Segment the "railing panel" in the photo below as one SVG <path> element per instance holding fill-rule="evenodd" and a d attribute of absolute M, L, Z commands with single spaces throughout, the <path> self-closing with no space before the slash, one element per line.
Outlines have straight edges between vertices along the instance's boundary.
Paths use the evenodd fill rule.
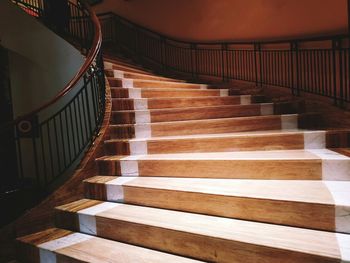
<path fill-rule="evenodd" d="M 19 175 L 6 174 L 5 176 L 16 178 L 13 182 L 6 185 L 2 185 L 0 194 L 20 189 L 24 186 L 34 188 L 43 193 L 54 188 L 55 182 L 72 172 L 82 157 L 84 152 L 91 144 L 97 135 L 104 117 L 105 95 L 105 87 L 102 56 L 100 48 L 101 44 L 101 38 L 98 21 L 93 13 L 83 4 L 79 1 L 69 2 L 60 9 L 63 13 L 57 13 L 56 16 L 61 15 L 63 20 L 59 24 L 55 23 L 54 19 L 49 17 L 51 11 L 46 2 L 39 0 L 14 0 L 12 1 L 31 15 L 37 17 L 41 22 L 77 47 L 87 56 L 85 63 L 76 75 L 59 94 L 49 102 L 30 113 L 20 117 L 0 129 L 0 135 L 5 136 L 12 134 L 15 139 L 18 171 L 9 171 Z M 60 99 L 65 96 L 65 100 Z"/>
<path fill-rule="evenodd" d="M 349 57 L 349 36 L 345 35 L 330 36 L 306 39 L 296 39 L 276 41 L 236 42 L 210 43 L 194 43 L 176 40 L 157 33 L 137 25 L 112 13 L 104 13 L 100 17 L 105 34 L 104 39 L 110 41 L 109 45 L 119 52 L 123 47 L 128 49 L 127 55 L 139 62 L 152 67 L 156 70 L 169 75 L 180 74 L 186 78 L 199 82 L 201 77 L 208 76 L 223 81 L 240 80 L 252 82 L 259 86 L 266 85 L 285 87 L 290 89 L 294 95 L 300 95 L 300 92 L 307 92 L 333 98 L 335 103 L 340 106 L 345 102 L 350 102 L 349 70 L 350 66 Z"/>

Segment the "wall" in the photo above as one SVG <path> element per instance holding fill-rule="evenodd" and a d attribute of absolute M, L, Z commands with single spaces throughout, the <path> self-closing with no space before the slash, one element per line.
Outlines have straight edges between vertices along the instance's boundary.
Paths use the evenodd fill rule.
<path fill-rule="evenodd" d="M 174 1 L 166 0 L 106 0 L 94 7 L 97 13 L 112 11 L 138 24 L 170 36 L 181 39 L 200 41 L 223 40 L 244 40 L 298 37 L 304 36 L 347 32 L 347 0 L 229 0 L 178 0 Z"/>
<path fill-rule="evenodd" d="M 13 106 L 14 117 L 28 113 L 54 98 L 76 74 L 84 62 L 84 58 L 77 49 L 51 31 L 35 19 L 7 0 L 0 0 L 0 45 L 9 50 L 9 60 L 10 82 Z M 71 173 L 83 155 L 75 148 L 75 144 L 69 142 L 68 137 L 75 138 L 82 135 L 86 126 L 80 126 L 69 124 L 67 119 L 61 114 L 60 124 L 58 117 L 43 126 L 38 138 L 27 138 L 23 137 L 16 141 L 18 150 L 17 155 L 18 162 L 22 158 L 23 173 L 21 177 L 25 178 L 24 182 L 34 182 L 33 178 L 39 178 L 43 181 L 50 180 L 64 167 L 67 174 Z M 74 89 L 53 105 L 38 114 L 41 122 L 50 117 L 69 102 L 83 85 L 81 80 Z M 0 171 L 7 171 L 2 174 L 15 182 L 18 175 L 14 169 L 6 170 L 4 165 L 0 162 Z M 83 112 L 83 102 L 79 102 L 70 113 Z M 67 167 L 71 160 L 67 161 L 68 154 L 73 156 L 78 155 L 75 163 Z M 38 175 L 36 172 L 35 152 L 39 158 Z M 68 118 L 72 123 L 76 123 L 77 115 Z M 87 96 L 91 99 L 91 91 Z M 88 113 L 92 117 L 92 110 Z"/>
<path fill-rule="evenodd" d="M 84 62 L 84 58 L 74 47 L 41 24 L 34 18 L 28 15 L 9 1 L 0 1 L 0 42 L 2 46 L 10 50 L 9 60 L 10 62 L 11 86 L 13 101 L 14 115 L 17 116 L 26 113 L 42 104 L 52 98 L 63 88 L 76 73 Z"/>

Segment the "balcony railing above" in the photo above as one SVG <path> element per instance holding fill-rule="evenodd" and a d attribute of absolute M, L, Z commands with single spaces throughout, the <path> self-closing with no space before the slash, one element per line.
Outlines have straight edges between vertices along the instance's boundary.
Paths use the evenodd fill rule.
<path fill-rule="evenodd" d="M 335 104 L 341 106 L 350 102 L 350 58 L 349 35 L 337 35 L 313 38 L 247 42 L 246 41 L 194 43 L 173 39 L 135 24 L 113 13 L 105 13 L 99 15 L 102 27 L 104 42 L 109 47 L 130 57 L 141 64 L 168 75 L 179 75 L 194 81 L 199 81 L 204 79 L 219 82 L 228 82 L 234 80 L 248 81 L 260 86 L 266 85 L 284 87 L 290 89 L 294 95 L 298 95 L 302 92 L 306 92 L 325 96 L 333 99 Z"/>

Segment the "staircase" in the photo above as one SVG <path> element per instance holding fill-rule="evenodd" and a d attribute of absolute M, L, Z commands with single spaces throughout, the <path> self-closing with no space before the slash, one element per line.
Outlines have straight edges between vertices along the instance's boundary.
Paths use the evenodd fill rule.
<path fill-rule="evenodd" d="M 18 255 L 23 262 L 189 262 L 204 261 L 215 262 L 270 263 L 275 262 L 292 263 L 350 262 L 350 159 L 349 140 L 350 130 L 320 130 L 320 117 L 317 113 L 305 112 L 304 102 L 300 100 L 284 101 L 269 103 L 263 96 L 251 89 L 251 94 L 239 89 L 221 89 L 206 84 L 194 84 L 160 76 L 122 60 L 105 59 L 105 66 L 113 97 L 109 139 L 105 141 L 105 156 L 96 159 L 99 173 L 83 182 L 86 199 L 56 207 L 56 227 L 18 239 Z"/>

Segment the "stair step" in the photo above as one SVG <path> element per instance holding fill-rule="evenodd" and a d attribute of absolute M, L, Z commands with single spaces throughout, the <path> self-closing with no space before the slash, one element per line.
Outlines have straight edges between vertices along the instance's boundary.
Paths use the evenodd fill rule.
<path fill-rule="evenodd" d="M 105 71 L 106 70 L 118 70 L 125 71 L 133 73 L 145 74 L 146 75 L 154 76 L 156 75 L 152 72 L 145 69 L 139 68 L 141 67 L 130 66 L 119 64 L 108 62 L 104 62 Z"/>
<path fill-rule="evenodd" d="M 104 58 L 104 61 L 113 65 L 121 65 L 126 67 L 130 67 L 136 69 L 143 70 L 148 72 L 152 72 L 152 70 L 146 68 L 140 65 L 135 64 L 132 60 L 128 60 L 117 58 L 119 59 L 116 59 Z"/>
<path fill-rule="evenodd" d="M 40 232 L 22 237 L 18 239 L 18 254 L 21 258 L 21 262 L 36 262 L 40 263 L 67 262 L 93 262 L 97 263 L 110 262 L 168 262 L 200 262 L 195 260 L 190 259 L 136 246 L 79 233 L 56 228 L 52 228 Z"/>
<path fill-rule="evenodd" d="M 169 78 L 146 74 L 131 72 L 121 70 L 109 69 L 110 70 L 105 70 L 105 75 L 106 73 L 107 77 L 118 78 L 123 78 L 140 79 L 165 81 L 178 82 L 185 82 L 182 80 Z"/>
<path fill-rule="evenodd" d="M 191 120 L 208 119 L 242 117 L 277 114 L 287 114 L 304 113 L 304 102 L 300 101 L 280 103 L 265 103 L 242 105 L 231 105 L 217 106 L 195 107 L 162 109 L 131 111 L 112 111 L 112 124 L 131 124 L 152 123 L 161 122 L 178 121 Z"/>
<path fill-rule="evenodd" d="M 57 208 L 57 222 L 58 226 L 109 239 L 155 249 L 212 262 L 242 262 L 243 258 L 245 263 L 253 262 L 293 262 L 298 263 L 303 262 L 346 262 L 350 260 L 350 235 L 261 223 L 225 218 L 131 205 L 104 202 L 98 203 L 87 199 L 61 206 Z"/>
<path fill-rule="evenodd" d="M 112 98 L 157 98 L 186 97 L 193 97 L 216 96 L 228 96 L 229 94 L 228 89 L 193 89 L 163 88 L 145 88 L 147 89 L 141 88 L 111 88 L 111 92 Z"/>
<path fill-rule="evenodd" d="M 109 130 L 111 138 L 115 138 L 119 139 L 126 138 L 146 138 L 170 136 L 188 135 L 197 134 L 214 134 L 238 132 L 251 131 L 276 130 L 281 130 L 303 128 L 318 128 L 311 125 L 314 124 L 307 121 L 315 115 L 305 114 L 293 114 L 291 115 L 278 115 L 256 116 L 243 117 L 210 119 L 166 122 L 154 123 L 130 124 L 110 125 Z M 273 113 L 272 105 L 271 103 L 268 112 Z"/>
<path fill-rule="evenodd" d="M 250 180 L 228 179 L 180 178 L 140 177 L 118 177 L 96 176 L 84 181 L 85 191 L 85 197 L 93 199 L 116 202 L 183 211 L 262 222 L 338 232 L 350 233 L 350 216 L 344 217 L 345 212 L 350 210 L 350 197 L 348 193 L 350 182 L 332 181 L 300 181 L 278 180 Z"/>
<path fill-rule="evenodd" d="M 212 106 L 229 105 L 245 105 L 253 103 L 260 103 L 264 102 L 264 96 L 259 96 L 242 95 L 238 96 L 219 96 L 207 97 L 171 98 L 149 98 L 151 99 L 143 98 L 139 99 L 121 98 L 116 98 L 112 99 L 112 111 L 123 110 L 139 110 L 156 109 L 173 108 L 196 107 Z"/>
<path fill-rule="evenodd" d="M 207 89 L 208 85 L 204 84 L 198 84 L 179 82 L 166 81 L 150 80 L 138 79 L 116 78 L 108 78 L 111 87 L 133 88 L 169 88 L 196 89 Z"/>
<path fill-rule="evenodd" d="M 104 146 L 107 155 L 128 155 L 151 154 L 202 152 L 221 152 L 244 151 L 269 150 L 307 149 L 334 148 L 332 138 L 334 134 L 337 135 L 338 131 L 327 131 L 317 130 L 313 131 L 295 130 L 268 130 L 266 131 L 240 132 L 232 133 L 210 134 L 199 134 L 171 136 L 129 139 L 114 139 L 106 140 Z M 348 147 L 348 144 L 344 145 L 339 145 L 339 147 Z M 338 133 L 343 136 L 343 131 Z"/>
<path fill-rule="evenodd" d="M 261 179 L 292 180 L 350 180 L 350 158 L 330 150 L 326 149 L 312 149 L 308 150 L 259 151 L 238 152 L 210 153 L 155 154 L 149 155 L 121 156 L 106 156 L 96 159 L 98 170 L 98 174 L 103 175 L 130 176 L 158 177 L 175 177 L 208 178 Z"/>

